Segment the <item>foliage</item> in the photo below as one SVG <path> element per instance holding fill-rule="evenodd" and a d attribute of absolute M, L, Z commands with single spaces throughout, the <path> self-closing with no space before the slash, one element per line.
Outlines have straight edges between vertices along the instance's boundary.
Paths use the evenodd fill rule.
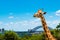
<path fill-rule="evenodd" d="M 19 40 L 19 37 L 15 32 L 11 31 L 6 31 L 4 34 L 4 39 L 9 40 Z"/>
<path fill-rule="evenodd" d="M 15 32 L 11 31 L 7 31 L 3 34 L 0 34 L 0 40 L 45 40 L 45 36 L 44 33 L 36 34 L 32 34 L 31 36 L 27 35 L 27 34 L 23 37 L 18 36 Z M 52 35 L 59 40 L 60 40 L 60 30 L 58 30 L 58 33 L 56 29 L 52 30 L 51 31 Z"/>
<path fill-rule="evenodd" d="M 60 29 L 60 23 L 59 23 L 56 28 L 58 29 L 56 30 Z"/>
<path fill-rule="evenodd" d="M 38 34 L 34 34 L 34 33 L 30 36 L 24 33 L 23 32 L 24 36 L 22 37 L 18 34 L 12 31 L 5 31 L 5 33 L 3 34 L 0 33 L 0 40 L 45 40 L 46 39 L 44 33 L 45 32 Z M 56 38 L 58 39 L 56 40 L 60 40 L 60 32 L 59 27 L 60 29 L 60 23 L 59 26 L 58 24 L 56 28 L 59 30 L 53 29 L 52 31 L 51 29 L 51 34 Z"/>
<path fill-rule="evenodd" d="M 0 34 L 0 40 L 20 40 L 20 38 L 15 32 L 11 31 L 6 31 L 4 34 Z"/>
<path fill-rule="evenodd" d="M 0 33 L 0 40 L 4 40 L 3 37 L 2 33 L 1 35 Z"/>

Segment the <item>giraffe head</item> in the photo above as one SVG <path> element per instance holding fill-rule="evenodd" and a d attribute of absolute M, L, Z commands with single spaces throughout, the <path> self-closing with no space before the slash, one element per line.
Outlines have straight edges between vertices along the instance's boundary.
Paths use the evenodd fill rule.
<path fill-rule="evenodd" d="M 38 11 L 35 15 L 34 13 L 34 17 L 40 18 L 43 14 L 46 14 L 46 12 L 42 12 L 42 10 L 38 10 Z"/>

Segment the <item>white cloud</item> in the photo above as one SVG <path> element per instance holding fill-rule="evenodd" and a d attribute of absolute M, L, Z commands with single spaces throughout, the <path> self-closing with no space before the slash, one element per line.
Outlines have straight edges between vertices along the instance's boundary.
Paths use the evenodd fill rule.
<path fill-rule="evenodd" d="M 51 21 L 47 21 L 47 25 L 50 26 L 52 25 Z"/>
<path fill-rule="evenodd" d="M 59 10 L 57 11 L 56 12 L 56 16 L 60 16 L 60 10 Z"/>
<path fill-rule="evenodd" d="M 47 21 L 47 25 L 53 28 L 55 28 L 60 22 L 59 20 L 54 20 L 52 21 Z"/>
<path fill-rule="evenodd" d="M 10 16 L 7 18 L 11 19 L 15 17 L 14 16 Z"/>
<path fill-rule="evenodd" d="M 51 18 L 53 18 L 53 16 L 48 16 Z"/>
<path fill-rule="evenodd" d="M 2 23 L 4 22 L 0 21 L 0 25 L 4 24 Z"/>
<path fill-rule="evenodd" d="M 26 30 L 31 29 L 33 28 L 41 25 L 41 21 L 39 20 L 40 21 L 36 20 L 31 20 L 27 21 L 29 20 L 25 20 L 23 21 L 13 22 L 9 22 L 4 24 L 4 27 L 8 28 L 8 31 L 10 28 L 10 30 L 14 29 L 13 30 L 19 29 L 17 30 L 22 30 L 22 29 Z M 56 20 L 52 21 L 47 21 L 48 26 L 53 27 L 53 25 L 57 25 L 60 21 Z M 1 23 L 2 23 L 2 22 L 1 21 Z"/>
<path fill-rule="evenodd" d="M 57 20 L 55 20 L 51 23 L 54 25 L 58 24 L 60 22 Z"/>
<path fill-rule="evenodd" d="M 27 30 L 31 28 L 31 29 L 35 27 L 40 25 L 40 22 L 39 21 L 31 20 L 23 20 L 25 21 L 20 21 L 12 22 L 4 23 L 4 25 L 6 28 L 4 29 L 8 29 L 7 28 L 11 30 L 11 29 L 16 30 L 16 29 L 23 30 L 21 29 Z"/>
<path fill-rule="evenodd" d="M 12 25 L 15 23 L 11 22 L 9 23 Z"/>
<path fill-rule="evenodd" d="M 9 27 L 10 27 L 10 24 L 9 23 L 5 23 L 4 26 Z"/>

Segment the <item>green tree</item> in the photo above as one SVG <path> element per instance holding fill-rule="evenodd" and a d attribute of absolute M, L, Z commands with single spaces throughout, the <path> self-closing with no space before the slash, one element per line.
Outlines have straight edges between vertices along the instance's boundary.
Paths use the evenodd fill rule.
<path fill-rule="evenodd" d="M 41 34 L 34 34 L 30 37 L 31 38 L 27 40 L 45 40 L 45 37 L 43 33 Z"/>
<path fill-rule="evenodd" d="M 4 40 L 4 37 L 3 39 L 4 35 L 2 34 L 0 34 L 0 40 Z"/>
<path fill-rule="evenodd" d="M 60 23 L 59 23 L 56 28 L 58 29 L 56 30 L 60 29 Z"/>
<path fill-rule="evenodd" d="M 7 40 L 20 40 L 20 38 L 15 32 L 11 31 L 6 31 L 4 34 L 4 39 Z"/>

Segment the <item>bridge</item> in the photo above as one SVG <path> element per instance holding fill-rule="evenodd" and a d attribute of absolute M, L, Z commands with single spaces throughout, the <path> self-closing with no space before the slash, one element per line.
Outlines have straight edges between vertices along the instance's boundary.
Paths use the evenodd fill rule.
<path fill-rule="evenodd" d="M 42 26 L 38 26 L 32 29 L 28 29 L 29 34 L 30 33 L 39 32 L 43 32 L 44 30 L 35 31 L 37 30 L 41 28 L 42 28 Z M 49 30 L 53 30 L 51 29 L 53 28 L 49 27 L 48 26 Z"/>

